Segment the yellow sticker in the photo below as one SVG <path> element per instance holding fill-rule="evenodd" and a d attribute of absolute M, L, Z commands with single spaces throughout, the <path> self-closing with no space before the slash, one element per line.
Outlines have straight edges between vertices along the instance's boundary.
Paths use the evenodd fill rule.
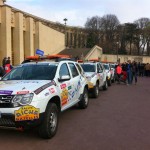
<path fill-rule="evenodd" d="M 20 108 L 20 109 L 15 111 L 15 121 L 23 121 L 30 120 L 39 119 L 40 108 L 39 110 L 39 108 L 35 108 L 34 106 L 27 105 L 29 106 L 24 106 Z"/>
<path fill-rule="evenodd" d="M 61 96 L 61 100 L 62 106 L 66 104 L 67 104 L 68 100 L 68 90 L 66 88 L 62 90 Z"/>

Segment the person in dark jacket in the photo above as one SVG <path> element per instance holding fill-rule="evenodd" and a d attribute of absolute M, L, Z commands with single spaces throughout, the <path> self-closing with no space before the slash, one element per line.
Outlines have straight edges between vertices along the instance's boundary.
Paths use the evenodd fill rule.
<path fill-rule="evenodd" d="M 132 67 L 132 83 L 134 79 L 136 85 L 137 82 L 137 79 L 138 67 L 136 62 L 134 61 L 133 60 Z"/>
<path fill-rule="evenodd" d="M 5 56 L 4 59 L 2 61 L 2 66 L 4 70 L 5 68 L 5 67 L 7 59 Z"/>
<path fill-rule="evenodd" d="M 127 74 L 128 84 L 132 84 L 132 65 L 130 60 L 129 59 L 126 66 L 127 68 Z"/>
<path fill-rule="evenodd" d="M 0 66 L 0 78 L 4 76 L 4 71 L 3 67 Z"/>

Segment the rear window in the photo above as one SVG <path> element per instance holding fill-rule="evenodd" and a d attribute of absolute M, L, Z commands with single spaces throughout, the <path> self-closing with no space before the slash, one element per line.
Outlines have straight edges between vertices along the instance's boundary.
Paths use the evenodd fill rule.
<path fill-rule="evenodd" d="M 96 70 L 96 66 L 93 64 L 81 64 L 82 69 L 83 67 L 84 72 L 95 72 Z"/>

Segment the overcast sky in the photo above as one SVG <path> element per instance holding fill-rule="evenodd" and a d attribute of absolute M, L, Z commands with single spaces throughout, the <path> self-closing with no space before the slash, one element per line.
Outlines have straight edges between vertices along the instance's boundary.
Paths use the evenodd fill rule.
<path fill-rule="evenodd" d="M 80 26 L 84 27 L 84 25 L 87 19 L 96 15 L 100 17 L 107 14 L 113 14 L 117 16 L 121 24 L 122 23 L 133 22 L 138 19 L 142 17 L 150 18 L 150 0 L 7 0 L 6 4 L 12 6 L 16 8 L 24 11 L 51 21 L 57 22 L 64 23 L 63 19 L 66 18 L 68 19 L 67 24 L 71 26 Z"/>

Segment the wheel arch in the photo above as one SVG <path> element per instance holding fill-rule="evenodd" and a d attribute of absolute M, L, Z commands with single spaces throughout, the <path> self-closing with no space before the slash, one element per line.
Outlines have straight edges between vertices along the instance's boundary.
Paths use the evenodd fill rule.
<path fill-rule="evenodd" d="M 59 96 L 55 96 L 53 97 L 49 100 L 48 104 L 51 103 L 55 103 L 57 106 L 60 113 L 61 109 L 61 100 Z"/>

